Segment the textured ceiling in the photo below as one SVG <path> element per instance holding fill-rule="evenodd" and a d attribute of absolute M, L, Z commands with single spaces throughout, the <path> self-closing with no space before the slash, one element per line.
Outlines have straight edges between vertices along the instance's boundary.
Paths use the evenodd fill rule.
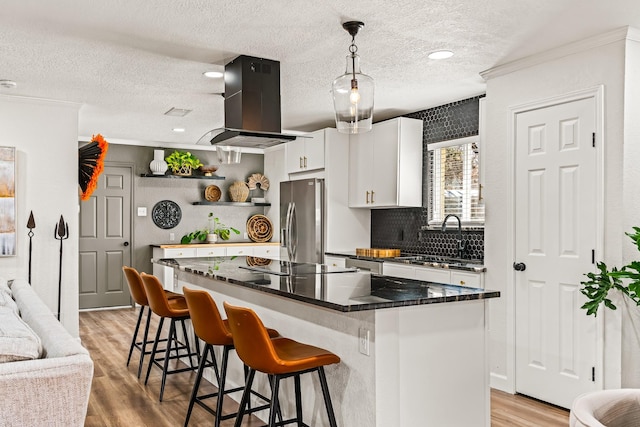
<path fill-rule="evenodd" d="M 479 72 L 499 64 L 626 25 L 640 26 L 640 3 L 636 0 L 426 0 L 313 1 L 309 0 L 220 1 L 212 0 L 0 0 L 0 78 L 17 81 L 17 89 L 0 89 L 0 93 L 69 101 L 81 103 L 79 133 L 82 138 L 101 132 L 106 138 L 173 143 L 195 143 L 205 132 L 223 125 L 223 98 L 215 93 L 224 92 L 224 81 L 203 78 L 202 71 L 221 70 L 227 61 L 242 54 L 281 61 L 282 129 L 308 131 L 334 124 L 330 86 L 333 79 L 343 73 L 350 37 L 341 27 L 341 22 L 356 19 L 366 22 L 357 39 L 363 72 L 373 76 L 376 86 L 374 121 L 484 93 L 484 84 Z M 427 58 L 428 52 L 444 48 L 455 51 L 455 57 L 437 62 Z M 172 107 L 194 110 L 185 117 L 169 117 L 162 114 Z M 183 135 L 172 132 L 174 126 L 187 128 Z"/>

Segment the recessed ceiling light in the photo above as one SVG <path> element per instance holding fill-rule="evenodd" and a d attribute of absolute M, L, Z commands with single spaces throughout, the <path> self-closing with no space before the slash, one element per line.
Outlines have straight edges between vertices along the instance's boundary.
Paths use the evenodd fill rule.
<path fill-rule="evenodd" d="M 15 81 L 3 79 L 1 80 L 0 81 L 0 87 L 11 89 L 15 88 L 17 85 Z"/>
<path fill-rule="evenodd" d="M 170 116 L 174 116 L 183 117 L 190 113 L 193 110 L 172 107 L 174 108 L 172 108 L 163 114 Z"/>
<path fill-rule="evenodd" d="M 438 50 L 440 51 L 435 51 L 430 53 L 428 56 L 429 59 L 433 59 L 435 60 L 442 59 L 446 59 L 451 57 L 455 54 L 451 51 L 447 50 Z"/>
<path fill-rule="evenodd" d="M 219 71 L 207 71 L 203 73 L 204 76 L 210 78 L 222 78 L 224 75 L 224 73 Z"/>
<path fill-rule="evenodd" d="M 172 130 L 175 132 L 179 133 L 184 132 L 185 132 L 185 128 L 173 128 Z"/>

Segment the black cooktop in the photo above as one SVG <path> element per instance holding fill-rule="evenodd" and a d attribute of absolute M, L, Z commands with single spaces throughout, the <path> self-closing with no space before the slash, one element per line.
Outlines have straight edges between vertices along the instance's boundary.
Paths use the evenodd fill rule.
<path fill-rule="evenodd" d="M 239 266 L 239 268 L 266 274 L 273 274 L 282 276 L 297 275 L 329 274 L 338 273 L 356 272 L 357 268 L 346 268 L 319 264 L 307 263 L 301 263 L 285 261 L 273 261 L 270 265 L 262 266 Z"/>

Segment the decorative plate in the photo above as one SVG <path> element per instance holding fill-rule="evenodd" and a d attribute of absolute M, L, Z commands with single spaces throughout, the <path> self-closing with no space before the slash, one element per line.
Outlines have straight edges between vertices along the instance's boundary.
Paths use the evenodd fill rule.
<path fill-rule="evenodd" d="M 252 267 L 261 266 L 268 266 L 271 264 L 272 260 L 267 258 L 256 257 L 252 256 L 247 256 L 246 258 L 246 262 L 248 266 L 254 266 Z"/>
<path fill-rule="evenodd" d="M 215 185 L 210 185 L 205 188 L 205 198 L 207 201 L 214 202 L 219 201 L 221 196 L 221 191 L 219 187 Z"/>
<path fill-rule="evenodd" d="M 263 175 L 259 173 L 254 173 L 249 177 L 247 185 L 250 190 L 254 190 L 258 188 L 258 187 L 263 190 L 268 190 L 270 184 L 268 179 Z"/>
<path fill-rule="evenodd" d="M 169 200 L 162 200 L 154 205 L 152 212 L 152 219 L 155 225 L 163 229 L 172 229 L 180 223 L 182 213 L 178 204 Z"/>
<path fill-rule="evenodd" d="M 260 243 L 267 242 L 272 238 L 273 234 L 273 225 L 269 218 L 263 215 L 256 214 L 250 217 L 247 223 L 247 230 L 248 236 L 252 241 Z"/>

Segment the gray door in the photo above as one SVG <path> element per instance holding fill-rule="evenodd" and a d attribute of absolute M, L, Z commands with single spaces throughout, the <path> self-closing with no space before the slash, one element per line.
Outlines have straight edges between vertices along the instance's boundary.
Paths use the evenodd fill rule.
<path fill-rule="evenodd" d="M 80 286 L 79 305 L 80 309 L 104 307 L 126 306 L 131 304 L 130 293 L 122 272 L 122 266 L 131 264 L 131 199 L 132 167 L 105 164 L 105 169 L 99 179 L 98 186 L 88 201 L 81 202 L 80 209 L 79 264 Z"/>

